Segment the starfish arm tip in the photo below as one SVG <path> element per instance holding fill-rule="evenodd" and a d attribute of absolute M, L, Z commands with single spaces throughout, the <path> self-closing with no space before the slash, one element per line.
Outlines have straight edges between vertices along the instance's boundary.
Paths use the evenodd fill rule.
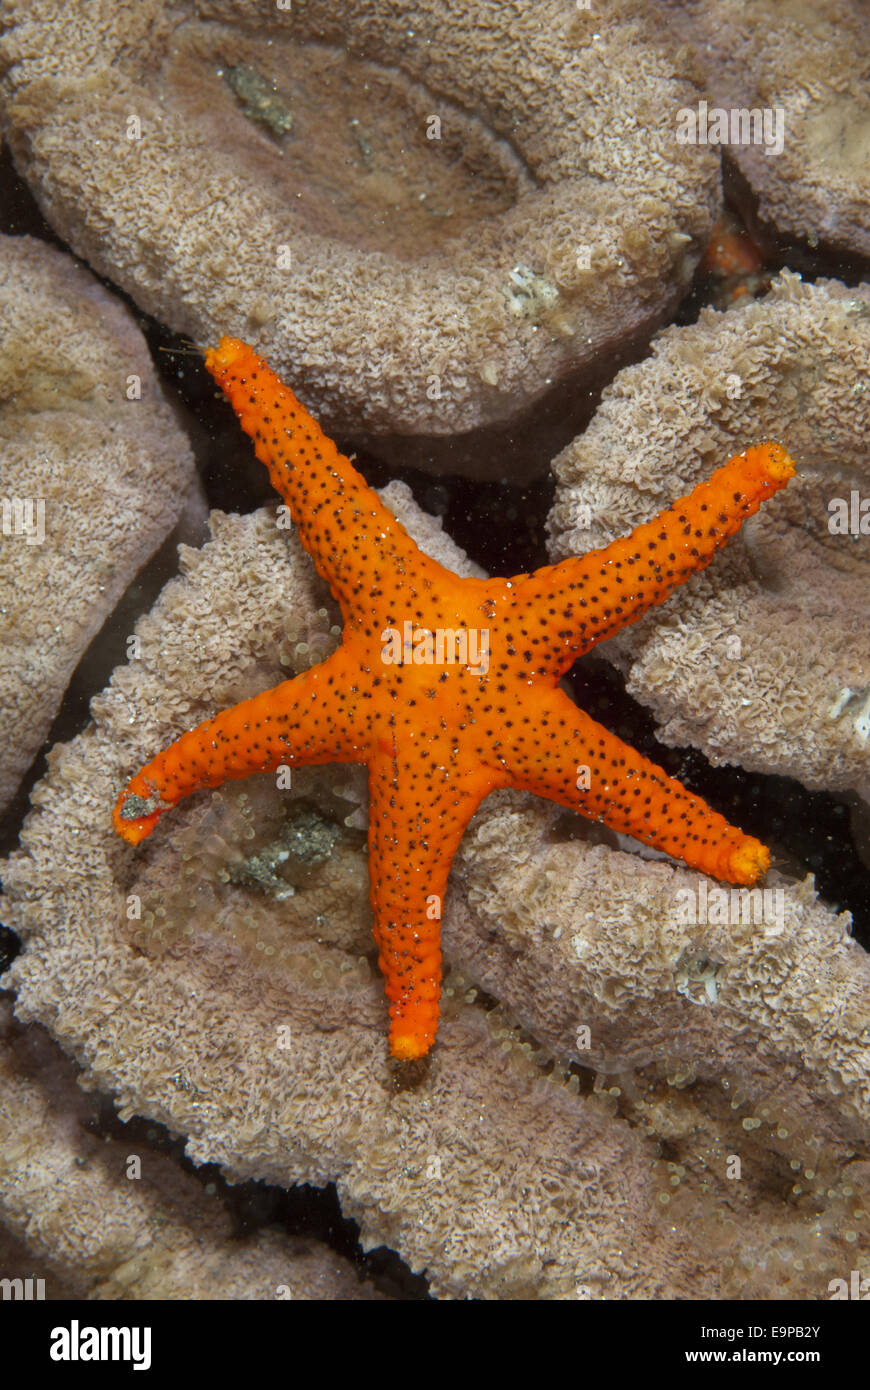
<path fill-rule="evenodd" d="M 177 799 L 160 790 L 142 771 L 129 782 L 117 799 L 112 814 L 112 824 L 117 834 L 129 844 L 135 846 L 150 835 L 165 811 L 171 809 Z"/>
<path fill-rule="evenodd" d="M 754 838 L 747 838 L 730 856 L 728 868 L 731 881 L 750 886 L 765 876 L 770 866 L 771 855 L 768 848 Z"/>
<path fill-rule="evenodd" d="M 390 1034 L 390 1052 L 393 1058 L 403 1061 L 417 1060 L 428 1054 L 435 1038 L 428 1033 L 414 1032 L 404 1032 L 400 1034 Z"/>
<path fill-rule="evenodd" d="M 150 835 L 155 827 L 160 815 L 159 811 L 134 817 L 129 813 L 136 808 L 127 804 L 134 799 L 125 791 L 118 800 L 112 812 L 112 823 L 116 832 L 126 843 L 135 846 Z"/>
<path fill-rule="evenodd" d="M 229 369 L 242 354 L 251 350 L 241 341 L 224 335 L 220 340 L 216 348 L 211 348 L 206 351 L 205 358 L 205 366 L 213 376 L 217 376 Z"/>
<path fill-rule="evenodd" d="M 746 451 L 747 460 L 757 465 L 779 487 L 784 486 L 796 473 L 796 467 L 793 459 L 784 447 L 772 441 L 768 441 L 751 447 Z"/>

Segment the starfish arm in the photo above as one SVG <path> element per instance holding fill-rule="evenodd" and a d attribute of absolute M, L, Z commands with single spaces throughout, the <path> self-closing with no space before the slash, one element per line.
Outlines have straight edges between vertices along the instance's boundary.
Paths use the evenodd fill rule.
<path fill-rule="evenodd" d="M 254 439 L 256 456 L 267 466 L 272 483 L 289 507 L 304 545 L 347 617 L 371 619 L 377 598 L 412 564 L 422 574 L 437 574 L 440 568 L 423 553 L 346 456 L 340 452 L 293 393 L 251 347 L 237 340 L 223 337 L 217 349 L 206 352 L 206 366 L 229 399 L 245 432 Z"/>
<path fill-rule="evenodd" d="M 301 675 L 227 709 L 188 732 L 156 756 L 131 779 L 119 797 L 113 812 L 113 828 L 128 842 L 135 845 L 152 833 L 161 815 L 184 797 L 230 780 L 274 770 L 282 764 L 301 766 L 329 762 L 364 761 L 367 751 L 356 741 L 353 679 L 354 673 L 341 647 L 331 657 Z"/>
<path fill-rule="evenodd" d="M 662 603 L 697 570 L 703 569 L 761 503 L 787 484 L 795 471 L 792 459 L 780 445 L 767 443 L 748 448 L 654 518 L 603 549 L 538 570 L 516 585 L 516 606 L 535 605 L 546 620 L 545 650 L 538 653 L 560 675 L 583 653 L 641 617 L 651 607 Z"/>
<path fill-rule="evenodd" d="M 550 799 L 658 849 L 717 879 L 751 886 L 769 869 L 770 853 L 762 843 L 733 826 L 703 800 L 585 714 L 558 689 L 551 692 L 550 699 L 535 704 L 536 716 L 527 735 L 516 735 L 503 757 L 513 785 Z"/>
<path fill-rule="evenodd" d="M 435 754 L 427 759 L 391 753 L 383 747 L 370 765 L 369 862 L 374 931 L 390 1012 L 390 1049 L 393 1056 L 404 1060 L 423 1057 L 431 1047 L 437 1031 L 441 985 L 441 912 L 451 863 L 467 824 L 483 797 L 496 785 L 504 785 L 503 775 L 487 771 L 457 772 Z"/>

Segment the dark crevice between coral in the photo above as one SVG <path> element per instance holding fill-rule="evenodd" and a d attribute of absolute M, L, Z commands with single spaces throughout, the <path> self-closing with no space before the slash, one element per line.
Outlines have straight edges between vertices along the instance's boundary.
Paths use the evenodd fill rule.
<path fill-rule="evenodd" d="M 402 476 L 406 467 L 428 478 L 470 474 L 476 482 L 491 481 L 511 492 L 547 478 L 551 460 L 585 430 L 598 408 L 603 392 L 620 370 L 648 358 L 652 336 L 669 323 L 678 301 L 675 293 L 668 309 L 622 337 L 601 344 L 595 363 L 587 364 L 578 377 L 567 371 L 515 417 L 465 431 L 436 436 L 359 433 L 356 439 L 363 456 L 377 458 L 389 476 Z"/>
<path fill-rule="evenodd" d="M 771 280 L 785 267 L 797 273 L 809 283 L 825 278 L 837 278 L 850 287 L 870 279 L 870 263 L 860 257 L 839 252 L 831 247 L 815 245 L 779 235 L 771 225 L 762 221 L 758 214 L 758 199 L 733 160 L 723 151 L 722 166 L 724 209 L 745 227 L 763 259 L 762 291 L 756 296 L 761 298 Z M 687 326 L 696 322 L 702 309 L 712 304 L 716 307 L 719 287 L 715 278 L 699 268 L 689 290 L 677 310 L 672 321 L 675 326 Z"/>
<path fill-rule="evenodd" d="M 0 977 L 7 970 L 21 950 L 21 943 L 19 937 L 10 929 L 0 923 Z"/>
<path fill-rule="evenodd" d="M 16 236 L 29 235 L 43 240 L 62 251 L 69 252 L 68 245 L 56 235 L 42 214 L 28 186 L 16 172 L 9 147 L 0 142 L 0 234 Z"/>
<path fill-rule="evenodd" d="M 208 1195 L 218 1197 L 232 1220 L 235 1239 L 244 1240 L 266 1226 L 278 1230 L 290 1237 L 304 1237 L 322 1242 L 352 1263 L 360 1279 L 369 1280 L 380 1292 L 391 1298 L 413 1301 L 428 1301 L 428 1284 L 422 1275 L 414 1275 L 397 1254 L 381 1246 L 366 1253 L 359 1242 L 359 1227 L 355 1221 L 343 1215 L 334 1183 L 320 1189 L 304 1184 L 287 1189 L 257 1181 L 228 1182 L 216 1164 L 195 1165 L 185 1154 L 183 1137 L 173 1137 L 162 1123 L 136 1116 L 125 1123 L 119 1117 L 110 1098 L 100 1094 L 98 1112 L 88 1128 L 100 1137 L 123 1140 L 137 1152 L 149 1148 L 172 1157 L 183 1169 L 200 1183 Z"/>
<path fill-rule="evenodd" d="M 576 1062 L 572 1061 L 567 1064 L 567 1069 L 569 1076 L 576 1076 L 578 1080 L 578 1091 L 580 1095 L 589 1095 L 593 1093 L 597 1077 L 597 1072 Z"/>
<path fill-rule="evenodd" d="M 107 686 L 113 669 L 127 662 L 127 643 L 140 616 L 150 611 L 163 587 L 178 571 L 178 535 L 174 530 L 135 577 L 79 659 L 45 741 L 12 801 L 0 817 L 0 856 L 6 856 L 16 846 L 23 821 L 29 809 L 30 794 L 35 784 L 47 774 L 47 753 L 57 744 L 69 742 L 86 728 L 90 720 L 90 700 Z"/>
<path fill-rule="evenodd" d="M 549 563 L 544 540 L 544 524 L 553 500 L 556 483 L 549 472 L 522 486 L 507 482 L 474 480 L 458 474 L 437 475 L 381 459 L 372 451 L 359 449 L 352 437 L 336 435 L 336 444 L 351 457 L 371 487 L 380 488 L 395 480 L 407 483 L 421 509 L 441 518 L 448 535 L 491 574 L 524 572 Z M 201 482 L 209 507 L 244 514 L 279 501 L 264 467 L 259 463 L 230 406 L 204 367 L 201 355 L 185 340 L 143 314 L 122 294 L 146 339 L 156 368 L 168 392 L 180 398 L 184 408 L 184 424 L 190 434 Z M 117 293 L 117 287 L 107 283 L 107 287 Z"/>
<path fill-rule="evenodd" d="M 754 192 L 737 164 L 726 151 L 722 151 L 723 187 L 726 203 L 744 223 L 763 253 L 766 268 L 775 273 L 785 267 L 797 272 L 806 280 L 812 282 L 820 278 L 836 278 L 851 287 L 870 279 L 870 261 L 852 252 L 825 243 L 784 236 L 778 232 L 774 225 L 760 217 L 758 195 Z"/>

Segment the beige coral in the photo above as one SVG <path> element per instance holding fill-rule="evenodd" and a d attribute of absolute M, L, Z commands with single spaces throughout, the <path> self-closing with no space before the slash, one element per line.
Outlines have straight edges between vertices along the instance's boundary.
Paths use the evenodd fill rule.
<path fill-rule="evenodd" d="M 782 124 L 782 150 L 769 155 L 763 142 L 730 145 L 727 150 L 758 201 L 751 210 L 768 232 L 853 255 L 870 256 L 870 36 L 865 5 L 859 0 L 831 0 L 819 7 L 797 0 L 658 0 L 676 34 L 691 45 L 698 68 L 706 77 L 710 108 L 765 111 Z"/>
<path fill-rule="evenodd" d="M 15 158 L 50 222 L 94 267 L 120 284 L 143 308 L 200 342 L 230 333 L 255 343 L 329 428 L 376 440 L 380 452 L 400 452 L 406 464 L 519 477 L 545 468 L 548 447 L 586 407 L 582 388 L 599 378 L 602 358 L 656 328 L 683 293 L 719 206 L 718 160 L 674 141 L 673 111 L 697 94 L 652 12 L 642 0 L 613 0 L 604 25 L 590 12 L 553 0 L 534 5 L 472 0 L 445 13 L 441 0 L 421 0 L 412 11 L 397 0 L 297 0 L 285 9 L 263 0 L 240 9 L 230 0 L 170 5 L 158 0 L 119 10 L 112 0 L 72 3 L 61 26 L 51 0 L 11 4 L 0 46 L 0 121 Z"/>
<path fill-rule="evenodd" d="M 371 941 L 363 838 L 344 813 L 363 796 L 350 768 L 309 769 L 308 780 L 281 792 L 269 777 L 236 784 L 177 808 L 168 827 L 134 855 L 113 835 L 108 814 L 128 768 L 200 716 L 295 668 L 334 642 L 333 608 L 295 536 L 280 533 L 272 512 L 213 519 L 215 539 L 201 551 L 183 551 L 182 572 L 139 626 L 142 659 L 116 671 L 112 686 L 93 702 L 94 726 L 55 752 L 16 853 L 4 868 L 4 920 L 23 936 L 24 949 L 3 981 L 16 990 L 18 1017 L 42 1022 L 83 1065 L 89 1083 L 116 1097 L 122 1116 L 146 1113 L 185 1135 L 192 1159 L 219 1162 L 230 1175 L 283 1183 L 334 1181 L 345 1211 L 359 1222 L 363 1245 L 392 1247 L 444 1297 L 685 1297 L 749 1293 L 819 1297 L 845 1262 L 866 1251 L 855 1210 L 865 1186 L 853 1158 L 867 1102 L 861 1050 L 827 1074 L 823 1064 L 851 1036 L 866 1050 L 858 987 L 867 967 L 837 921 L 803 888 L 789 888 L 785 937 L 718 931 L 710 947 L 722 963 L 722 1013 L 703 1004 L 705 934 L 674 923 L 672 888 L 697 876 L 579 843 L 561 847 L 544 804 L 494 797 L 475 821 L 454 881 L 448 941 L 455 960 L 494 990 L 563 1061 L 518 1035 L 509 1016 L 456 974 L 448 978 L 438 1047 L 418 1084 L 400 1089 L 386 1054 L 383 998 Z M 287 898 L 236 870 L 261 861 L 290 802 L 309 849 L 330 816 L 334 826 L 330 859 L 301 854 Z M 698 1080 L 657 1029 L 659 1009 L 700 1048 Z M 595 1095 L 579 1094 L 591 1071 L 566 1068 L 579 1051 L 575 1032 L 588 1018 L 594 1039 Z M 801 952 L 816 954 L 832 954 L 831 972 L 814 992 L 805 988 Z M 420 520 L 406 490 L 392 488 L 388 499 L 418 536 Z M 743 1182 L 729 1185 L 722 1165 L 736 1149 L 747 1165 Z M 468 572 L 464 560 L 436 528 L 440 559 Z M 808 1194 L 779 1195 L 797 1161 Z M 825 1177 L 825 1208 L 805 1170 Z M 800 1075 L 794 1049 L 807 1047 L 808 1071 Z M 732 1108 L 725 1081 L 748 1092 Z M 667 1139 L 678 1159 L 662 1161 L 658 1141 Z M 629 999 L 638 1032 L 633 1038 L 623 1005 Z M 653 1059 L 671 1063 L 669 1076 L 656 1076 Z M 518 868 L 496 884 L 506 858 Z"/>
<path fill-rule="evenodd" d="M 552 558 L 588 551 L 631 529 L 751 443 L 770 438 L 785 444 L 796 460 L 798 475 L 785 494 L 769 503 L 710 565 L 660 608 L 607 643 L 601 652 L 626 671 L 628 691 L 653 708 L 665 744 L 699 746 L 712 761 L 794 776 L 809 787 L 870 792 L 870 515 L 860 532 L 861 498 L 870 513 L 870 472 L 866 442 L 870 434 L 870 289 L 823 281 L 811 286 L 785 271 L 767 298 L 721 313 L 706 309 L 695 326 L 668 329 L 655 340 L 652 358 L 617 375 L 588 430 L 553 462 L 559 485 L 550 521 Z M 840 516 L 848 527 L 857 506 L 858 532 L 839 533 Z"/>
<path fill-rule="evenodd" d="M 597 1096 L 644 1133 L 656 1136 L 666 1154 L 653 1163 L 657 1210 L 696 1232 L 699 1244 L 721 1262 L 714 1297 L 823 1297 L 829 1282 L 870 1261 L 870 1169 L 865 1158 L 870 1123 L 870 959 L 851 937 L 849 915 L 837 916 L 818 900 L 810 878 L 800 885 L 769 877 L 766 899 L 732 891 L 677 866 L 615 852 L 579 822 L 545 802 L 501 792 L 490 798 L 472 823 L 457 856 L 445 909 L 445 953 L 551 1053 L 595 1069 Z"/>
<path fill-rule="evenodd" d="M 348 1262 L 316 1241 L 286 1237 L 275 1230 L 264 1229 L 248 1240 L 233 1239 L 232 1222 L 217 1200 L 168 1156 L 145 1143 L 97 1136 L 95 1106 L 76 1086 L 73 1067 L 39 1029 L 15 1027 L 9 1001 L 0 1001 L 0 1230 L 15 1239 L 2 1262 L 2 1277 L 12 1280 L 35 1277 L 62 1281 L 66 1297 L 109 1299 L 353 1299 L 374 1297 L 372 1288 L 359 1282 Z"/>
<path fill-rule="evenodd" d="M 465 970 L 557 1055 L 584 1062 L 607 1073 L 642 1068 L 656 1058 L 706 1081 L 738 1076 L 743 1093 L 759 1102 L 775 1093 L 782 1110 L 804 1115 L 803 1130 L 861 1139 L 870 1123 L 870 959 L 851 936 L 849 915 L 837 916 L 816 897 L 811 878 L 798 885 L 769 875 L 763 891 L 731 890 L 688 870 L 571 838 L 569 830 L 583 835 L 583 824 L 543 802 L 504 793 L 490 800 L 462 843 L 454 881 L 459 898 L 445 910 L 447 942 Z M 589 1040 L 577 1041 L 583 1025 L 592 1025 Z"/>
<path fill-rule="evenodd" d="M 45 737 L 76 664 L 135 575 L 172 530 L 194 488 L 193 456 L 155 377 L 146 345 L 129 312 L 68 256 L 26 237 L 0 240 L 0 502 L 3 509 L 0 548 L 0 719 L 4 732 L 0 754 L 0 809 L 8 802 Z"/>

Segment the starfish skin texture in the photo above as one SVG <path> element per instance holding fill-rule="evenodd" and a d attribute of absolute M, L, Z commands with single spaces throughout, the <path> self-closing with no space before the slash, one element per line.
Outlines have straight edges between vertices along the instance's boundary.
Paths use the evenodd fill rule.
<path fill-rule="evenodd" d="M 576 658 L 643 614 L 707 564 L 746 518 L 795 474 L 784 448 L 771 442 L 749 448 L 659 515 L 601 550 L 510 578 L 460 578 L 426 556 L 265 361 L 241 341 L 224 337 L 205 363 L 226 394 L 297 524 L 300 537 L 341 608 L 344 624 L 341 645 L 329 658 L 293 679 L 222 712 L 179 738 L 132 778 L 115 805 L 113 827 L 132 845 L 150 835 L 162 813 L 196 790 L 284 766 L 353 762 L 367 764 L 370 790 L 369 860 L 374 932 L 389 1005 L 391 1053 L 410 1060 L 427 1054 L 437 1032 L 441 976 L 440 915 L 450 866 L 463 832 L 482 799 L 496 787 L 524 788 L 628 834 L 718 879 L 751 886 L 769 868 L 769 851 L 577 708 L 557 684 Z"/>

